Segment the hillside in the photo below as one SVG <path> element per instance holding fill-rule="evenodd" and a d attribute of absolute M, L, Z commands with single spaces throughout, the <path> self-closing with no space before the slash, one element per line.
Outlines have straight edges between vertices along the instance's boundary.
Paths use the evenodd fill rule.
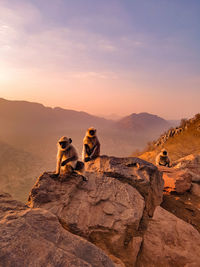
<path fill-rule="evenodd" d="M 145 151 L 140 153 L 139 157 L 148 161 L 155 163 L 155 158 L 162 148 L 166 148 L 172 161 L 175 161 L 179 159 L 188 155 L 192 154 L 196 155 L 196 154 L 200 153 L 200 114 L 196 114 L 194 118 L 186 120 L 182 120 L 182 121 L 179 127 L 169 129 L 168 131 L 161 135 L 159 139 L 149 144 Z"/>
<path fill-rule="evenodd" d="M 44 170 L 41 162 L 30 153 L 26 152 L 22 150 L 19 150 L 5 143 L 1 142 L 0 143 L 0 187 L 3 191 L 11 193 L 15 198 L 25 202 L 26 196 L 34 182 L 36 177 Z"/>

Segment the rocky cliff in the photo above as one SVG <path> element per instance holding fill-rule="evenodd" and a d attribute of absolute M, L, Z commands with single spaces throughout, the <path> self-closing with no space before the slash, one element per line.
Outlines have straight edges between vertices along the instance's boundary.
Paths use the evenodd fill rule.
<path fill-rule="evenodd" d="M 103 156 L 93 161 L 87 163 L 86 170 L 87 182 L 82 181 L 82 179 L 79 175 L 75 174 L 68 176 L 60 176 L 59 179 L 52 179 L 50 173 L 45 173 L 39 177 L 36 183 L 30 193 L 28 205 L 33 210 L 45 210 L 54 215 L 58 220 L 63 229 L 79 237 L 81 237 L 103 250 L 113 262 L 117 266 L 177 266 L 200 266 L 200 235 L 198 231 L 189 224 L 173 215 L 159 206 L 162 202 L 164 184 L 161 172 L 153 165 L 137 158 L 119 158 Z"/>

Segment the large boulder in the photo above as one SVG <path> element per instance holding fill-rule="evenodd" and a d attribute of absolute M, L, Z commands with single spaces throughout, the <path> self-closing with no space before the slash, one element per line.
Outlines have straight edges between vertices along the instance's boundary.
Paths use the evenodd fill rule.
<path fill-rule="evenodd" d="M 116 179 L 94 175 L 90 174 L 88 182 L 83 182 L 81 177 L 75 174 L 69 177 L 62 177 L 62 182 L 58 180 L 53 180 L 48 173 L 44 173 L 38 180 L 31 192 L 29 199 L 30 206 L 36 208 L 41 207 L 50 211 L 56 215 L 64 228 L 89 240 L 106 251 L 108 254 L 118 258 L 123 258 L 124 262 L 129 261 L 135 262 L 142 240 L 138 233 L 139 224 L 142 218 L 145 204 L 143 198 L 136 189 L 128 184 L 121 183 Z M 129 253 L 129 259 L 126 258 Z"/>
<path fill-rule="evenodd" d="M 74 235 L 63 228 L 55 215 L 48 211 L 40 208 L 34 209 L 29 208 L 23 204 L 12 199 L 9 194 L 0 193 L 0 266 L 13 267 L 25 267 L 29 266 L 34 267 L 44 266 L 55 267 L 59 266 L 62 267 L 94 267 L 92 266 L 101 267 L 115 267 L 114 263 L 105 255 L 103 251 L 94 245 L 80 237 Z"/>
<path fill-rule="evenodd" d="M 56 215 L 63 226 L 70 231 L 87 239 L 106 251 L 115 261 L 119 258 L 128 266 L 132 266 L 136 263 L 137 256 L 141 246 L 143 232 L 148 223 L 149 216 L 152 216 L 156 206 L 160 204 L 162 200 L 163 181 L 160 173 L 155 166 L 144 161 L 134 158 L 117 158 L 104 156 L 88 163 L 86 167 L 88 182 L 83 182 L 81 176 L 75 174 L 68 176 L 61 176 L 60 179 L 52 179 L 50 173 L 44 173 L 38 180 L 32 190 L 29 197 L 29 206 L 36 208 L 41 207 L 50 211 Z"/>
<path fill-rule="evenodd" d="M 114 157 L 103 156 L 96 158 L 96 160 L 88 162 L 86 165 L 86 171 L 93 173 L 99 173 L 104 176 L 108 176 L 113 177 L 125 183 L 129 184 L 138 190 L 145 200 L 145 210 L 149 216 L 152 216 L 156 206 L 160 205 L 162 201 L 163 193 L 163 189 L 164 183 L 161 172 L 158 171 L 157 167 L 150 163 L 135 157 L 118 158 Z"/>
<path fill-rule="evenodd" d="M 160 207 L 157 207 L 155 211 L 152 219 L 149 223 L 148 228 L 144 235 L 143 245 L 138 258 L 137 265 L 139 267 L 158 267 L 162 266 L 169 267 L 173 266 L 180 267 L 186 266 L 191 267 L 200 267 L 200 233 L 189 224 L 178 218 Z"/>

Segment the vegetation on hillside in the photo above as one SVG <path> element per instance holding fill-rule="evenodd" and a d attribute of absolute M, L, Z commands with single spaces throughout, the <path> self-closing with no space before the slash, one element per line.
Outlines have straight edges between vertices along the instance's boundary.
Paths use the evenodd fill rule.
<path fill-rule="evenodd" d="M 194 116 L 194 118 L 188 120 L 184 119 L 181 120 L 180 126 L 169 130 L 162 135 L 159 139 L 148 144 L 144 151 L 135 153 L 133 155 L 148 161 L 155 163 L 155 159 L 156 155 L 160 152 L 163 147 L 167 150 L 172 161 L 175 161 L 190 154 L 196 154 L 200 153 L 200 113 Z M 178 129 L 177 134 L 172 135 L 171 133 L 176 132 Z"/>

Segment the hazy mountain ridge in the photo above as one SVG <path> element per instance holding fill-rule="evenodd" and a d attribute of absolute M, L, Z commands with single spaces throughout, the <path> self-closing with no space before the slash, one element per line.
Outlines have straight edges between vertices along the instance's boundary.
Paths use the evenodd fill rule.
<path fill-rule="evenodd" d="M 119 147 L 119 145 L 124 148 L 124 156 L 130 154 L 134 148 L 141 148 L 149 141 L 160 134 L 168 125 L 167 121 L 157 116 L 145 113 L 130 115 L 116 122 L 88 114 L 86 112 L 63 109 L 58 107 L 54 108 L 46 107 L 41 104 L 24 101 L 11 101 L 3 99 L 0 99 L 0 121 L 2 129 L 0 132 L 0 139 L 21 149 L 28 150 L 33 149 L 30 144 L 45 143 L 54 142 L 62 135 L 71 135 L 72 138 L 77 145 L 79 150 L 81 150 L 82 142 L 85 132 L 88 127 L 93 126 L 97 128 L 99 136 L 105 146 L 102 146 L 104 153 L 113 153 L 118 156 L 120 156 L 118 147 L 113 144 L 113 139 Z M 132 126 L 130 130 L 129 124 L 122 123 L 130 118 Z M 128 151 L 126 147 L 130 147 Z"/>

